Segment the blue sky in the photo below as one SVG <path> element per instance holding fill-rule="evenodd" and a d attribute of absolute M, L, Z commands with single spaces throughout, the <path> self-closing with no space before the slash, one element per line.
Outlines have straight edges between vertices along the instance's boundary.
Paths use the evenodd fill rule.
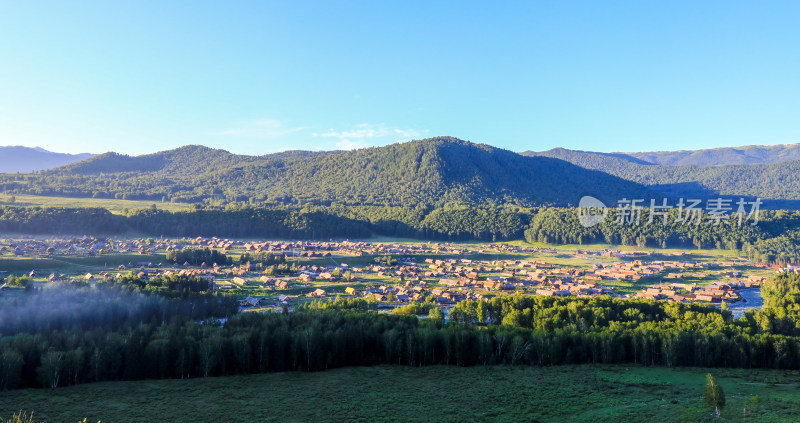
<path fill-rule="evenodd" d="M 419 1 L 291 1 L 215 2 L 0 1 L 0 145 L 38 146 L 60 152 L 117 152 L 140 154 L 197 143 L 244 154 L 262 154 L 290 149 L 329 149 L 354 148 L 447 134 L 516 151 L 561 147 L 600 151 L 652 151 L 800 142 L 800 2 L 668 1 L 523 1 L 519 2 Z"/>

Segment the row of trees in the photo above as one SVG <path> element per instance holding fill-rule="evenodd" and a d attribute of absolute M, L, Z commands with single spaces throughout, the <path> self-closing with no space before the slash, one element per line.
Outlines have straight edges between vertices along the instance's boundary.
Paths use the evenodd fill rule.
<path fill-rule="evenodd" d="M 259 237 L 316 239 L 335 237 L 363 238 L 375 234 L 390 236 L 451 240 L 498 240 L 519 239 L 533 214 L 533 210 L 508 207 L 476 207 L 451 205 L 439 209 L 360 206 L 356 207 L 334 206 L 314 206 L 302 208 L 272 207 L 257 207 L 197 208 L 188 211 L 172 212 L 152 208 L 131 210 L 122 215 L 115 215 L 103 209 L 78 209 L 0 206 L 0 230 L 8 232 L 52 234 L 97 233 L 121 233 L 127 231 L 172 236 L 187 236 L 210 235 L 233 237 Z"/>
<path fill-rule="evenodd" d="M 0 232 L 11 233 L 58 234 L 103 233 L 120 233 L 127 229 L 124 219 L 102 208 L 23 207 L 13 206 L 0 206 Z"/>
<path fill-rule="evenodd" d="M 286 263 L 286 257 L 284 253 L 276 254 L 269 252 L 251 253 L 247 252 L 239 256 L 239 263 L 244 264 L 249 263 L 259 265 L 262 267 L 266 267 Z"/>
<path fill-rule="evenodd" d="M 542 208 L 532 215 L 530 224 L 524 233 L 525 239 L 530 242 L 580 245 L 598 243 L 637 246 L 645 248 L 709 248 L 739 250 L 743 256 L 755 261 L 785 265 L 800 262 L 800 212 L 783 210 L 762 210 L 757 225 L 751 225 L 752 219 L 739 223 L 736 216 L 718 225 L 709 224 L 710 216 L 704 212 L 696 218 L 701 224 L 692 224 L 680 221 L 676 210 L 670 211 L 667 216 L 654 216 L 651 222 L 649 210 L 643 210 L 636 224 L 617 224 L 618 211 L 611 209 L 605 222 L 587 228 L 581 224 L 576 209 L 566 208 Z"/>
<path fill-rule="evenodd" d="M 730 224 L 712 225 L 708 224 L 709 216 L 704 213 L 698 217 L 699 225 L 677 221 L 678 216 L 676 211 L 671 211 L 668 216 L 654 216 L 651 222 L 649 210 L 643 210 L 636 223 L 617 223 L 617 211 L 612 209 L 604 222 L 588 228 L 581 224 L 576 209 L 562 208 L 548 208 L 539 211 L 532 219 L 530 226 L 525 232 L 525 238 L 530 242 L 538 242 L 562 244 L 582 244 L 603 243 L 662 248 L 673 247 L 738 249 L 746 243 L 752 243 L 769 235 L 765 230 L 748 222 L 742 225 Z"/>
<path fill-rule="evenodd" d="M 217 250 L 215 250 L 205 247 L 207 248 L 184 248 L 180 250 L 172 250 L 167 252 L 166 257 L 167 261 L 181 265 L 187 263 L 196 266 L 203 264 L 210 266 L 216 264 L 221 266 L 229 264 L 233 261 L 227 255 Z"/>
<path fill-rule="evenodd" d="M 489 301 L 463 301 L 450 310 L 448 324 L 439 310 L 426 303 L 391 315 L 376 312 L 375 303 L 360 299 L 341 299 L 313 302 L 290 313 L 246 313 L 233 316 L 223 325 L 212 320 L 197 324 L 197 320 L 234 312 L 236 305 L 224 297 L 210 295 L 198 282 L 192 294 L 172 299 L 150 286 L 171 286 L 170 290 L 181 292 L 179 279 L 144 281 L 129 276 L 101 288 L 62 287 L 55 298 L 45 290 L 34 291 L 26 300 L 0 310 L 2 322 L 11 322 L 0 337 L 0 388 L 55 387 L 91 381 L 199 377 L 293 370 L 316 371 L 345 366 L 392 364 L 416 366 L 444 364 L 462 366 L 504 364 L 550 365 L 592 363 L 636 363 L 645 365 L 800 369 L 800 275 L 782 273 L 763 285 L 766 308 L 748 312 L 742 319 L 733 319 L 729 311 L 704 306 L 607 298 L 496 297 Z M 45 311 L 31 321 L 29 308 L 43 305 Z M 64 299 L 70 309 L 53 305 L 54 298 Z M 430 318 L 421 320 L 412 314 L 428 310 Z"/>
<path fill-rule="evenodd" d="M 0 299 L 0 335 L 9 336 L 21 333 L 34 333 L 51 330 L 76 330 L 97 329 L 116 330 L 147 321 L 162 322 L 187 319 L 194 320 L 204 319 L 211 316 L 223 317 L 235 314 L 239 308 L 235 297 L 212 293 L 211 284 L 208 280 L 194 276 L 159 277 L 147 279 L 126 275 L 91 285 L 85 281 L 51 282 L 37 288 L 31 285 L 25 291 L 25 295 Z"/>
<path fill-rule="evenodd" d="M 439 208 L 416 207 L 412 208 L 376 206 L 315 206 L 302 208 L 233 206 L 222 208 L 210 207 L 178 212 L 170 212 L 153 208 L 128 211 L 123 215 L 114 215 L 103 209 L 33 208 L 0 206 L 0 231 L 24 233 L 121 233 L 129 230 L 168 236 L 194 236 L 261 237 L 301 239 L 361 238 L 376 234 L 385 236 L 410 237 L 421 239 L 498 241 L 524 238 L 528 241 L 561 244 L 581 244 L 604 243 L 656 248 L 676 247 L 687 248 L 713 248 L 737 250 L 754 260 L 780 264 L 800 262 L 800 212 L 780 211 L 762 211 L 758 225 L 731 223 L 716 225 L 707 224 L 709 216 L 702 213 L 699 225 L 677 222 L 677 214 L 673 210 L 666 218 L 656 215 L 651 223 L 648 210 L 642 211 L 638 224 L 616 224 L 614 210 L 605 222 L 591 227 L 582 226 L 575 208 L 524 208 L 508 206 L 471 206 L 447 204 Z M 203 262 L 223 264 L 222 258 L 195 251 L 170 252 L 173 262 L 199 264 Z M 251 262 L 268 266 L 280 264 L 280 258 L 265 255 L 252 258 Z"/>
<path fill-rule="evenodd" d="M 611 324 L 601 329 L 584 331 L 571 329 L 533 330 L 511 325 L 476 326 L 472 324 L 445 323 L 440 319 L 420 320 L 413 316 L 389 315 L 368 311 L 308 310 L 287 314 L 268 314 L 245 313 L 228 320 L 224 326 L 185 321 L 169 323 L 145 322 L 112 332 L 89 329 L 78 331 L 47 331 L 34 334 L 24 333 L 0 339 L 0 354 L 4 357 L 0 377 L 0 384 L 7 389 L 25 386 L 54 387 L 90 381 L 201 377 L 293 370 L 316 371 L 345 366 L 392 364 L 416 366 L 445 364 L 463 366 L 505 364 L 553 365 L 591 363 L 634 363 L 671 366 L 800 368 L 799 338 L 764 333 L 748 334 L 729 323 L 697 332 L 654 322 L 632 326 L 623 323 Z"/>
<path fill-rule="evenodd" d="M 146 277 L 142 278 L 132 274 L 128 274 L 102 282 L 104 287 L 119 287 L 130 290 L 141 291 L 151 294 L 157 294 L 163 297 L 170 298 L 180 298 L 184 299 L 195 298 L 205 298 L 214 291 L 214 283 L 212 279 L 191 275 L 181 275 Z M 226 310 L 226 315 L 235 311 L 235 308 Z M 230 298 L 222 296 L 217 298 L 230 300 Z"/>

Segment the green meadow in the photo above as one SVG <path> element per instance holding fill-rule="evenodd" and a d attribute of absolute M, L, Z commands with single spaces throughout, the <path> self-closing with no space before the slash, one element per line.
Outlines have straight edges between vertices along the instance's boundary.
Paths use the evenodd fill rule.
<path fill-rule="evenodd" d="M 157 208 L 173 212 L 189 209 L 191 205 L 186 203 L 179 203 L 114 199 L 94 198 L 81 198 L 65 197 L 43 196 L 19 194 L 14 196 L 14 203 L 10 201 L 12 195 L 0 196 L 0 205 L 27 206 L 52 207 L 79 208 L 104 208 L 115 214 L 122 214 L 124 209 L 137 209 L 148 208 L 155 204 Z"/>
<path fill-rule="evenodd" d="M 0 396 L 0 417 L 7 418 L 19 410 L 34 411 L 34 421 L 63 422 L 77 421 L 132 422 L 175 421 L 204 422 L 234 421 L 239 422 L 391 422 L 474 422 L 565 421 L 590 422 L 705 422 L 722 421 L 791 422 L 800 420 L 800 372 L 744 370 L 581 365 L 548 367 L 409 367 L 389 366 L 346 368 L 316 373 L 298 372 L 200 379 L 97 383 L 65 388 L 11 391 Z M 709 371 L 714 374 L 725 390 L 727 402 L 720 419 L 711 415 L 712 408 L 703 403 L 704 374 Z"/>

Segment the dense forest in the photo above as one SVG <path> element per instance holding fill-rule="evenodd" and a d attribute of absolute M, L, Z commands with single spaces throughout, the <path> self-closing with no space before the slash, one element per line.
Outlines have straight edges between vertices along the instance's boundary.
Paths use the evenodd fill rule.
<path fill-rule="evenodd" d="M 739 224 L 734 214 L 728 223 L 718 225 L 708 224 L 709 214 L 703 214 L 698 218 L 700 225 L 676 222 L 676 213 L 673 209 L 666 218 L 666 223 L 662 225 L 663 216 L 655 216 L 653 223 L 645 224 L 650 218 L 648 210 L 642 210 L 639 225 L 615 224 L 617 210 L 612 209 L 605 222 L 591 227 L 581 226 L 576 209 L 556 208 L 542 208 L 531 219 L 531 223 L 525 232 L 525 239 L 530 242 L 542 242 L 560 244 L 581 244 L 604 243 L 645 247 L 709 248 L 739 250 L 743 256 L 758 262 L 785 264 L 800 263 L 800 212 L 780 210 L 776 211 L 761 210 L 759 222 L 754 226 L 752 221 Z"/>
<path fill-rule="evenodd" d="M 231 314 L 227 297 L 209 293 L 200 281 L 176 280 L 145 281 L 129 276 L 91 288 L 64 284 L 30 292 L 0 308 L 0 321 L 7 323 L 0 332 L 0 390 L 27 387 L 51 388 L 95 381 L 201 377 L 281 371 L 317 371 L 346 366 L 389 364 L 414 366 L 437 365 L 467 366 L 508 364 L 547 365 L 591 363 L 635 363 L 644 365 L 800 369 L 800 276 L 782 273 L 764 284 L 765 309 L 747 312 L 743 318 L 733 319 L 730 312 L 705 306 L 607 298 L 497 297 L 487 301 L 464 301 L 453 307 L 447 323 L 438 309 L 430 309 L 430 318 L 422 320 L 408 313 L 386 314 L 371 310 L 370 303 L 364 299 L 317 302 L 290 313 L 245 313 L 232 316 L 222 325 L 213 319 Z"/>
<path fill-rule="evenodd" d="M 322 239 L 334 237 L 365 238 L 374 234 L 425 239 L 470 240 L 497 240 L 520 239 L 535 210 L 515 207 L 484 207 L 449 205 L 438 209 L 425 208 L 383 207 L 312 206 L 300 208 L 282 207 L 209 207 L 180 212 L 171 212 L 152 208 L 127 211 L 124 215 L 115 215 L 104 209 L 80 209 L 0 206 L 0 231 L 8 233 L 51 234 L 120 234 L 130 231 L 155 235 L 184 236 L 266 237 L 292 239 Z"/>

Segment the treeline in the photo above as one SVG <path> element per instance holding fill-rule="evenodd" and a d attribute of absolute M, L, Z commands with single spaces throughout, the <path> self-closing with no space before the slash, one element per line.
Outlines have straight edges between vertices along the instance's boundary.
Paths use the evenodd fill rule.
<path fill-rule="evenodd" d="M 206 308 L 199 316 L 194 305 L 170 308 L 189 300 L 169 300 L 157 295 L 143 296 L 114 287 L 119 299 L 95 298 L 84 288 L 73 288 L 75 293 L 60 291 L 57 298 L 67 299 L 58 306 L 41 291 L 23 297 L 28 300 L 0 309 L 4 322 L 17 316 L 30 316 L 34 306 L 47 310 L 32 323 L 17 317 L 18 326 L 5 329 L 0 337 L 0 388 L 55 387 L 94 381 L 201 377 L 283 371 L 319 371 L 338 367 L 389 364 L 416 366 L 435 365 L 548 365 L 598 363 L 635 363 L 644 365 L 800 369 L 800 276 L 784 273 L 764 284 L 765 309 L 747 312 L 743 318 L 733 319 L 729 310 L 695 305 L 608 298 L 495 297 L 489 301 L 466 301 L 458 304 L 449 312 L 450 323 L 426 303 L 408 313 L 430 309 L 430 318 L 421 320 L 404 312 L 389 315 L 375 311 L 375 303 L 360 299 L 341 299 L 312 303 L 291 313 L 246 313 L 233 316 L 223 325 L 214 321 L 196 322 L 221 311 Z M 67 312 L 50 311 L 75 303 Z M 135 286 L 134 280 L 122 281 L 121 286 Z"/>
<path fill-rule="evenodd" d="M 703 213 L 698 217 L 699 225 L 675 221 L 678 217 L 675 210 L 670 211 L 666 219 L 666 224 L 662 224 L 664 217 L 656 214 L 651 223 L 648 209 L 642 210 L 638 224 L 616 224 L 617 211 L 612 208 L 604 222 L 591 227 L 581 225 L 576 208 L 541 208 L 532 216 L 530 225 L 524 232 L 525 239 L 529 242 L 584 245 L 598 243 L 634 246 L 645 248 L 703 248 L 737 250 L 750 259 L 760 262 L 783 264 L 800 262 L 800 212 L 781 210 L 761 210 L 759 222 L 752 226 L 753 219 L 739 223 L 736 216 L 717 225 L 709 224 L 709 214 Z"/>
<path fill-rule="evenodd" d="M 211 294 L 207 281 L 192 277 L 180 276 L 165 278 L 142 279 L 128 276 L 90 285 L 85 281 L 51 282 L 39 288 L 29 287 L 21 297 L 0 298 L 0 390 L 22 387 L 55 387 L 102 379 L 100 375 L 114 375 L 127 379 L 139 360 L 131 353 L 141 354 L 138 335 L 146 328 L 187 324 L 199 320 L 230 316 L 238 312 L 238 301 L 232 296 Z"/>
<path fill-rule="evenodd" d="M 790 334 L 800 336 L 800 275 L 793 273 L 780 273 L 763 284 L 761 289 L 765 302 L 765 306 L 759 314 L 762 318 L 758 323 L 763 328 L 772 332 Z"/>
<path fill-rule="evenodd" d="M 209 266 L 215 265 L 223 266 L 231 263 L 232 261 L 227 255 L 217 250 L 214 250 L 207 248 L 184 248 L 180 250 L 171 250 L 166 253 L 166 260 L 180 265 L 187 263 L 194 266 L 206 265 Z"/>
<path fill-rule="evenodd" d="M 738 249 L 746 243 L 751 243 L 770 235 L 760 226 L 752 226 L 748 221 L 740 225 L 729 221 L 716 225 L 708 224 L 709 216 L 704 213 L 697 218 L 702 223 L 698 224 L 675 221 L 678 217 L 676 211 L 671 211 L 664 222 L 664 216 L 655 215 L 650 221 L 650 212 L 646 209 L 641 212 L 637 224 L 617 223 L 617 211 L 612 209 L 604 222 L 587 228 L 581 224 L 576 209 L 562 208 L 548 208 L 542 210 L 533 217 L 530 227 L 525 231 L 526 241 L 562 244 L 584 244 L 603 243 L 634 246 L 663 248 L 672 247 Z M 800 224 L 800 214 L 795 214 L 794 219 Z"/>
<path fill-rule="evenodd" d="M 479 240 L 490 241 L 520 239 L 535 210 L 515 207 L 487 207 L 456 205 L 448 205 L 437 209 L 369 206 L 335 206 L 311 206 L 302 208 L 228 207 L 224 209 L 205 208 L 186 212 L 171 212 L 149 209 L 134 210 L 126 215 L 128 225 L 139 231 L 182 236 L 203 233 L 223 234 L 227 236 L 260 236 L 284 238 L 322 238 L 339 237 L 362 238 L 375 234 L 389 236 L 447 240 Z"/>
<path fill-rule="evenodd" d="M 758 262 L 775 263 L 784 266 L 788 264 L 795 264 L 800 263 L 800 231 L 796 230 L 788 230 L 784 233 L 773 238 L 760 239 L 752 243 L 745 243 L 742 247 L 742 254 L 750 259 Z"/>
<path fill-rule="evenodd" d="M 512 207 L 486 207 L 450 205 L 439 209 L 366 206 L 351 207 L 343 206 L 313 206 L 304 208 L 231 206 L 225 208 L 209 207 L 185 211 L 171 212 L 154 208 L 131 210 L 122 215 L 115 215 L 103 209 L 78 209 L 0 206 L 0 231 L 13 233 L 52 234 L 94 233 L 117 234 L 128 231 L 167 236 L 185 236 L 264 237 L 290 239 L 363 238 L 375 235 L 447 240 L 503 240 L 520 239 L 535 210 Z"/>
<path fill-rule="evenodd" d="M 119 233 L 129 230 L 125 220 L 105 209 L 99 208 L 26 207 L 0 206 L 0 232 L 9 233 L 52 234 L 101 233 Z"/>
<path fill-rule="evenodd" d="M 214 290 L 214 286 L 213 279 L 192 275 L 177 275 L 168 276 L 164 275 L 152 277 L 140 277 L 136 275 L 131 274 L 113 278 L 101 283 L 105 286 L 131 288 L 142 291 L 146 293 L 155 294 L 168 298 L 179 298 L 183 299 L 198 298 L 207 298 Z M 236 309 L 231 301 L 229 297 L 222 296 L 215 299 L 215 301 L 223 301 L 229 309 L 224 309 L 224 315 L 232 314 Z"/>
<path fill-rule="evenodd" d="M 20 333 L 36 333 L 48 331 L 67 331 L 102 330 L 113 331 L 147 322 L 159 324 L 176 321 L 204 319 L 208 317 L 223 317 L 235 314 L 238 309 L 238 302 L 231 296 L 211 294 L 208 288 L 202 289 L 186 288 L 194 283 L 198 287 L 200 282 L 188 277 L 180 277 L 167 281 L 154 279 L 150 281 L 130 277 L 101 283 L 93 287 L 84 282 L 50 282 L 42 288 L 29 289 L 20 298 L 3 298 L 0 302 L 0 336 L 13 336 Z M 170 289 L 162 289 L 163 283 L 171 283 Z"/>
<path fill-rule="evenodd" d="M 639 301 L 569 299 L 523 303 L 521 298 L 510 298 L 498 306 L 509 311 L 486 311 L 504 316 L 502 325 L 476 326 L 473 322 L 461 323 L 365 311 L 370 306 L 346 305 L 349 310 L 307 310 L 290 313 L 245 313 L 229 319 L 224 325 L 189 322 L 143 322 L 111 332 L 92 329 L 27 333 L 0 338 L 0 355 L 4 356 L 0 382 L 5 388 L 28 387 L 55 387 L 91 381 L 202 377 L 283 371 L 320 371 L 339 367 L 390 364 L 415 366 L 438 365 L 548 365 L 598 363 L 634 363 L 646 365 L 800 369 L 799 338 L 778 334 L 753 326 L 749 319 L 733 321 L 729 313 L 708 308 Z M 451 314 L 452 319 L 472 319 L 470 305 L 458 307 Z M 525 320 L 527 314 L 551 316 L 542 320 Z"/>
<path fill-rule="evenodd" d="M 709 214 L 699 215 L 700 225 L 676 221 L 676 211 L 671 211 L 663 225 L 661 216 L 657 216 L 650 222 L 648 209 L 642 210 L 638 224 L 615 224 L 616 211 L 612 209 L 605 222 L 588 228 L 581 225 L 575 208 L 526 208 L 511 206 L 475 206 L 447 204 L 440 208 L 418 207 L 360 206 L 259 207 L 236 205 L 224 207 L 198 207 L 186 211 L 170 212 L 154 208 L 130 210 L 121 215 L 115 215 L 103 209 L 78 209 L 0 206 L 0 232 L 43 234 L 64 234 L 87 233 L 120 234 L 128 231 L 175 237 L 215 236 L 230 237 L 256 237 L 294 239 L 363 238 L 374 235 L 432 240 L 466 241 L 473 240 L 493 242 L 525 238 L 529 242 L 584 245 L 596 243 L 637 246 L 644 248 L 710 248 L 740 250 L 743 255 L 760 262 L 785 264 L 800 262 L 800 212 L 762 210 L 758 224 L 753 226 L 749 220 L 740 225 L 736 219 L 727 220 L 718 225 L 709 224 Z M 203 262 L 223 264 L 222 257 L 212 257 L 199 251 L 173 252 L 170 261 L 197 265 Z M 249 260 L 267 266 L 281 264 L 266 256 Z"/>

